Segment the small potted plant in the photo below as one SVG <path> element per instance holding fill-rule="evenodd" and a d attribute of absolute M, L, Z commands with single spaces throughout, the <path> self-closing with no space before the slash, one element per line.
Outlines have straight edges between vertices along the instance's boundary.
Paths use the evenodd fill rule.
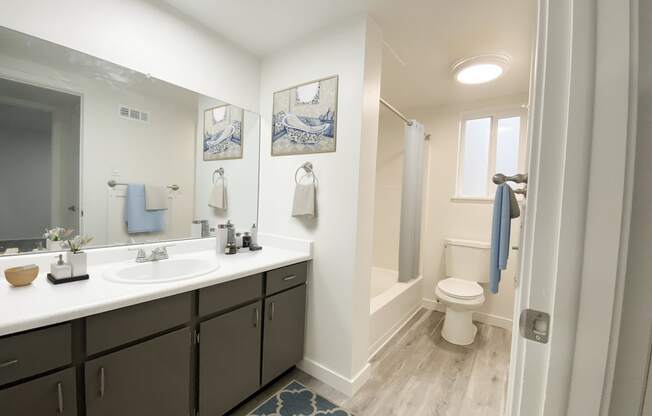
<path fill-rule="evenodd" d="M 46 239 L 46 246 L 47 250 L 56 251 L 64 249 L 63 240 L 71 235 L 74 229 L 70 229 L 62 227 L 55 227 L 50 229 L 46 229 L 42 237 Z"/>
<path fill-rule="evenodd" d="M 91 241 L 92 241 L 93 237 L 77 235 L 73 238 L 64 242 L 66 248 L 70 250 L 67 254 L 67 262 L 71 265 L 73 277 L 81 276 L 87 274 L 87 260 L 86 253 L 80 250 Z"/>

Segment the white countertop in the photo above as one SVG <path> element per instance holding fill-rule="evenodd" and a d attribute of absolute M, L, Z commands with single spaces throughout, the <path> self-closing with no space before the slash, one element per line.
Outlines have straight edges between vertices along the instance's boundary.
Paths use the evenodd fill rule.
<path fill-rule="evenodd" d="M 229 256 L 218 254 L 212 249 L 175 254 L 171 251 L 171 258 L 191 257 L 217 260 L 221 267 L 216 271 L 190 279 L 163 283 L 141 284 L 118 283 L 107 280 L 102 276 L 105 270 L 128 263 L 134 264 L 133 260 L 94 264 L 90 260 L 88 265 L 89 280 L 55 285 L 48 282 L 46 277 L 47 271 L 42 267 L 38 277 L 31 285 L 20 287 L 13 287 L 6 282 L 4 276 L 0 276 L 0 336 L 67 321 L 128 306 L 185 292 L 225 282 L 276 268 L 311 259 L 310 250 L 299 250 L 264 246 L 263 250 L 255 252 L 245 252 Z"/>

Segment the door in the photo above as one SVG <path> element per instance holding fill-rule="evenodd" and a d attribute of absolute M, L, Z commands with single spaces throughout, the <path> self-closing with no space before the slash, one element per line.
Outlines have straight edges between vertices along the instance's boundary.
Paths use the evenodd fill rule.
<path fill-rule="evenodd" d="M 222 415 L 252 394 L 257 391 L 260 386 L 260 359 L 262 328 L 262 303 L 260 301 L 201 323 L 200 328 L 199 369 L 199 412 L 203 415 Z"/>
<path fill-rule="evenodd" d="M 86 397 L 87 416 L 141 416 L 145 415 L 168 416 L 176 416 L 190 414 L 190 383 L 191 339 L 189 328 L 185 328 L 85 363 Z"/>
<path fill-rule="evenodd" d="M 547 312 L 551 317 L 547 344 L 527 340 L 519 335 L 518 319 L 514 320 L 508 394 L 507 415 L 606 415 L 602 400 L 603 388 L 608 384 L 607 369 L 616 280 L 618 276 L 619 258 L 626 184 L 629 180 L 625 167 L 628 155 L 629 28 L 624 23 L 630 12 L 628 1 L 612 0 L 560 2 L 540 0 L 536 46 L 530 91 L 528 214 L 525 219 L 521 261 L 514 316 L 518 318 L 523 309 Z"/>
<path fill-rule="evenodd" d="M 270 297 L 265 300 L 265 315 L 263 345 L 262 376 L 262 385 L 266 384 L 299 362 L 303 357 L 305 320 L 306 286 L 305 284 Z"/>
<path fill-rule="evenodd" d="M 5 416 L 77 416 L 76 381 L 74 367 L 53 374 L 0 391 L 0 415 Z"/>

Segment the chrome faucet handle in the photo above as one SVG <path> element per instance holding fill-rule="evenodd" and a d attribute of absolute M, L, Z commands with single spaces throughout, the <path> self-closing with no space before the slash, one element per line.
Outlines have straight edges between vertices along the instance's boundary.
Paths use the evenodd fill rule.
<path fill-rule="evenodd" d="M 142 262 L 146 261 L 147 256 L 145 250 L 142 248 L 131 248 L 127 250 L 130 251 L 137 251 L 137 256 L 135 261 L 138 262 Z"/>

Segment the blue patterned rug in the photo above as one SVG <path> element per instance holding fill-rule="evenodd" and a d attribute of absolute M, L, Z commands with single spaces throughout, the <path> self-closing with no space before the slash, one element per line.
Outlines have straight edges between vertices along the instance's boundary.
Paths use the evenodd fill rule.
<path fill-rule="evenodd" d="M 255 410 L 248 415 L 251 416 L 353 416 L 351 413 L 337 406 L 323 397 L 315 393 L 296 381 L 292 381 Z"/>

